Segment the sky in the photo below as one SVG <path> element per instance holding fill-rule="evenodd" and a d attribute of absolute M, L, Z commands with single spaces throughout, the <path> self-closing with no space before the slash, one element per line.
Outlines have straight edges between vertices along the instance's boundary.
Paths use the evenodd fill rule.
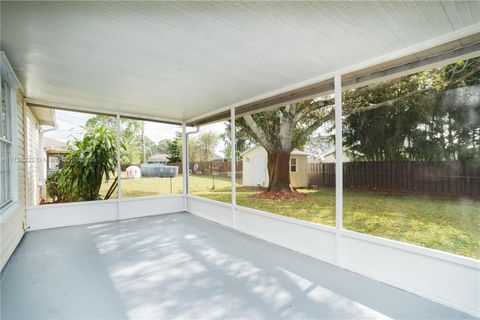
<path fill-rule="evenodd" d="M 59 110 L 55 111 L 57 126 L 59 127 L 55 130 L 46 132 L 45 136 L 59 140 L 64 142 L 68 141 L 70 137 L 75 137 L 79 138 L 83 135 L 84 131 L 82 127 L 85 126 L 87 120 L 94 117 L 95 115 L 84 113 Z M 150 139 L 156 143 L 164 139 L 174 139 L 177 131 L 181 131 L 181 126 L 145 121 L 145 133 Z M 200 133 L 209 131 L 221 135 L 219 134 L 225 133 L 225 122 L 219 122 L 206 125 L 200 127 Z M 216 154 L 220 156 L 224 156 L 225 145 L 221 139 L 215 151 Z M 323 153 L 326 150 L 311 150 L 307 148 L 307 152 L 318 155 Z M 325 129 L 321 127 L 313 134 L 318 135 L 325 135 Z M 194 131 L 196 128 L 187 128 L 187 131 Z M 326 149 L 332 149 L 334 144 Z M 198 134 L 193 135 L 198 137 Z"/>
<path fill-rule="evenodd" d="M 84 113 L 59 110 L 55 111 L 57 126 L 59 127 L 55 130 L 46 132 L 45 136 L 59 140 L 63 142 L 68 141 L 70 137 L 75 137 L 80 138 L 84 132 L 83 127 L 88 119 L 95 117 L 95 115 Z M 145 133 L 150 139 L 156 143 L 164 139 L 174 139 L 177 131 L 181 131 L 181 126 L 174 125 L 155 122 L 151 122 L 145 121 Z M 221 134 L 225 133 L 225 122 L 218 122 L 206 125 L 200 127 L 200 133 L 209 131 L 220 135 Z M 221 139 L 215 151 L 219 156 L 224 156 L 225 145 Z M 325 129 L 321 126 L 315 133 L 315 135 L 325 135 Z M 317 150 L 306 150 L 313 154 L 319 154 L 324 153 Z M 187 132 L 196 130 L 194 128 L 187 128 Z M 333 145 L 328 148 L 332 149 Z M 193 135 L 197 136 L 198 134 Z"/>
<path fill-rule="evenodd" d="M 84 132 L 83 125 L 84 127 L 88 119 L 95 117 L 95 115 L 85 113 L 57 110 L 55 112 L 57 126 L 56 130 L 49 131 L 45 133 L 45 136 L 65 142 L 74 137 L 80 138 Z M 145 135 L 147 136 L 156 143 L 164 139 L 174 139 L 177 131 L 181 131 L 181 126 L 145 121 Z M 200 128 L 200 132 L 213 132 L 217 134 L 221 134 L 224 133 L 225 127 L 224 121 L 203 126 Z M 223 156 L 224 145 L 222 140 L 217 147 L 216 152 Z M 194 131 L 193 127 L 188 129 L 188 131 Z"/>

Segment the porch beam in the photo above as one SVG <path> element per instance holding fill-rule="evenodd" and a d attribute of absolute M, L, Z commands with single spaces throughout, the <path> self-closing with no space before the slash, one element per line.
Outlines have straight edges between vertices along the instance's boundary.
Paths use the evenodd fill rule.
<path fill-rule="evenodd" d="M 445 65 L 460 60 L 470 59 L 480 55 L 480 34 L 469 37 L 476 40 L 476 42 L 463 46 L 450 49 L 451 44 L 445 44 L 445 51 L 427 56 L 428 50 L 414 56 L 419 57 L 415 61 L 409 56 L 403 58 L 397 59 L 385 64 L 385 67 L 377 66 L 343 75 L 342 89 L 343 91 L 378 82 L 392 79 L 408 75 L 428 69 Z"/>
<path fill-rule="evenodd" d="M 113 116 L 119 115 L 126 118 L 138 120 L 163 123 L 168 124 L 181 125 L 183 121 L 176 119 L 172 119 L 159 117 L 147 114 L 141 114 L 115 111 L 99 107 L 81 106 L 61 103 L 54 101 L 48 100 L 44 100 L 32 98 L 26 98 L 26 104 L 31 107 L 38 107 L 69 111 L 86 113 L 98 115 Z"/>

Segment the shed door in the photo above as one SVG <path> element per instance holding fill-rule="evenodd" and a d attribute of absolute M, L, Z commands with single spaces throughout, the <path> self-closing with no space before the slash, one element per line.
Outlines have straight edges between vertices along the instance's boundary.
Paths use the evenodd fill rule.
<path fill-rule="evenodd" d="M 252 179 L 253 185 L 257 186 L 258 185 L 264 186 L 265 185 L 265 181 L 266 163 L 266 158 L 262 156 L 257 156 L 252 158 Z"/>

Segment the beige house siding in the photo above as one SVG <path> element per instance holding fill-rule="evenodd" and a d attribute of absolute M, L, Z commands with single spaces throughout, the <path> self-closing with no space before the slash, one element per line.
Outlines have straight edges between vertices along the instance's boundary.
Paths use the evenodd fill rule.
<path fill-rule="evenodd" d="M 292 158 L 296 159 L 297 168 L 296 172 L 290 172 L 290 175 L 291 185 L 296 188 L 307 187 L 308 183 L 308 177 L 307 156 L 305 155 L 291 155 L 291 160 Z"/>
<path fill-rule="evenodd" d="M 25 166 L 23 161 L 17 161 L 18 169 L 18 200 L 19 208 L 13 213 L 2 220 L 0 232 L 0 242 L 1 252 L 0 269 L 2 269 L 20 241 L 25 232 L 24 228 L 26 220 L 25 211 Z M 23 159 L 25 154 L 24 125 L 24 100 L 19 90 L 17 93 L 17 123 L 18 159 Z"/>
<path fill-rule="evenodd" d="M 27 160 L 26 164 L 26 202 L 27 206 L 31 206 L 39 204 L 40 198 L 40 192 L 38 183 L 39 179 L 39 125 L 35 117 L 28 108 L 25 108 L 26 121 L 25 119 L 26 131 L 25 152 Z"/>

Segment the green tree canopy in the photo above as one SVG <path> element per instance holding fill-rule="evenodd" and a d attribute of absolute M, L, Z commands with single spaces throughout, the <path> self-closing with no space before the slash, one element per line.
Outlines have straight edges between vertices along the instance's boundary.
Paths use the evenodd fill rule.
<path fill-rule="evenodd" d="M 255 144 L 255 142 L 250 135 L 249 136 L 245 130 L 236 130 L 236 160 L 240 160 L 242 153 Z M 220 136 L 224 143 L 225 147 L 224 154 L 227 159 L 231 159 L 231 151 L 232 147 L 231 136 L 231 122 L 229 121 L 225 123 L 225 133 L 221 134 Z"/>
<path fill-rule="evenodd" d="M 383 107 L 361 112 L 354 112 L 345 119 L 343 134 L 346 149 L 354 159 L 365 160 L 463 160 L 480 158 L 480 62 L 478 58 L 473 60 L 462 61 L 442 67 L 428 70 L 398 79 L 388 85 L 376 85 L 348 91 L 344 94 L 344 108 L 352 111 L 391 101 Z M 368 94 L 357 95 L 368 88 Z"/>
<path fill-rule="evenodd" d="M 167 148 L 165 153 L 169 153 L 167 158 L 170 164 L 171 163 L 177 163 L 181 162 L 182 158 L 182 136 L 181 132 L 176 132 L 176 136 L 174 140 L 164 140 L 162 141 L 167 141 Z"/>
<path fill-rule="evenodd" d="M 343 95 L 343 113 L 346 126 L 344 133 L 345 138 L 344 145 L 354 158 L 386 160 L 408 158 L 431 159 L 437 154 L 438 159 L 465 159 L 474 155 L 478 156 L 480 87 L 478 83 L 480 67 L 480 58 L 475 58 L 446 66 L 348 91 Z M 302 149 L 318 129 L 334 120 L 334 99 L 331 95 L 288 105 L 275 109 L 244 116 L 238 120 L 237 126 L 268 151 L 269 191 L 277 191 L 290 189 L 289 163 L 290 152 L 295 148 Z"/>
<path fill-rule="evenodd" d="M 156 149 L 158 153 L 169 153 L 169 147 L 170 143 L 174 140 L 170 139 L 161 139 L 157 144 Z M 177 131 L 175 141 L 179 136 L 180 133 L 180 142 L 181 140 L 181 133 L 178 132 Z"/>
<path fill-rule="evenodd" d="M 213 161 L 215 151 L 220 141 L 220 136 L 213 132 L 208 131 L 199 134 L 197 138 L 196 145 L 198 149 L 198 153 L 200 161 Z"/>

